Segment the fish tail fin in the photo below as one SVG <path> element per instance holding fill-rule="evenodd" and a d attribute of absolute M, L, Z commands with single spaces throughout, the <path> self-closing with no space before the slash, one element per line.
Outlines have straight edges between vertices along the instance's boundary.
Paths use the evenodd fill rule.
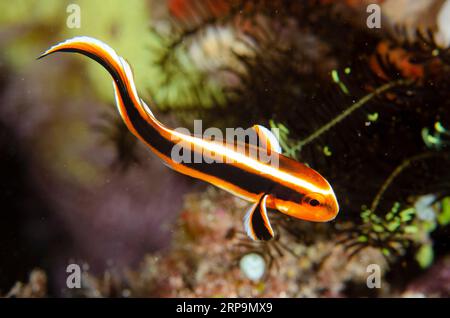
<path fill-rule="evenodd" d="M 129 123 L 130 119 L 126 118 L 127 114 L 125 107 L 127 103 L 137 109 L 141 116 L 145 117 L 150 123 L 158 123 L 150 109 L 142 100 L 137 93 L 131 68 L 127 62 L 121 57 L 108 45 L 97 39 L 85 36 L 81 36 L 70 39 L 55 45 L 50 48 L 37 58 L 40 59 L 57 52 L 70 52 L 82 54 L 96 61 L 104 67 L 111 75 L 113 79 L 113 85 L 116 96 L 116 101 L 119 112 L 126 124 L 132 130 Z"/>

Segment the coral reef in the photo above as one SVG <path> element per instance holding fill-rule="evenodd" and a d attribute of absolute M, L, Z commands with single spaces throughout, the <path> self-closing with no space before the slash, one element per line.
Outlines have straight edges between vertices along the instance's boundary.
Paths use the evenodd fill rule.
<path fill-rule="evenodd" d="M 404 296 L 415 297 L 450 297 L 450 261 L 449 257 L 445 257 L 439 261 L 426 273 L 422 275 L 410 283 L 403 294 Z"/>
<path fill-rule="evenodd" d="M 185 196 L 185 206 L 177 223 L 173 228 L 174 232 L 172 245 L 167 251 L 147 255 L 136 269 L 128 269 L 122 272 L 111 267 L 104 275 L 97 276 L 86 272 L 83 276 L 83 288 L 79 290 L 67 290 L 68 296 L 168 297 L 338 297 L 360 294 L 360 290 L 368 296 L 390 296 L 389 282 L 383 281 L 381 289 L 371 290 L 366 287 L 367 273 L 366 269 L 369 264 L 380 264 L 383 276 L 388 265 L 379 250 L 370 247 L 349 261 L 344 246 L 336 247 L 334 239 L 329 233 L 330 226 L 297 221 L 304 231 L 315 237 L 316 241 L 299 240 L 295 241 L 275 222 L 275 229 L 283 232 L 276 241 L 267 244 L 250 242 L 241 231 L 243 213 L 248 203 L 210 187 L 204 192 Z M 259 255 L 259 268 L 253 264 L 247 270 L 243 269 L 242 259 L 250 255 Z M 263 275 L 256 280 L 253 275 L 257 271 L 264 271 Z"/>
<path fill-rule="evenodd" d="M 47 296 L 47 277 L 44 271 L 39 269 L 35 269 L 30 273 L 28 282 L 25 284 L 21 282 L 17 282 L 12 288 L 5 296 L 11 298 L 41 298 Z"/>

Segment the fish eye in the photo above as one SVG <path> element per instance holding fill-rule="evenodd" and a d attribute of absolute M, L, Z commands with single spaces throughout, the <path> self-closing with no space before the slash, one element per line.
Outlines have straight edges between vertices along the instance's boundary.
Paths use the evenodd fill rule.
<path fill-rule="evenodd" d="M 304 202 L 312 207 L 316 207 L 321 205 L 324 199 L 322 195 L 317 193 L 313 193 L 305 196 L 303 200 Z"/>

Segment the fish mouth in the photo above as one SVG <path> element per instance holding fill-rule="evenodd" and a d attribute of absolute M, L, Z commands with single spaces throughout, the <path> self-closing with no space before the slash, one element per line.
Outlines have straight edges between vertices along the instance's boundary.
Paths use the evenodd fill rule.
<path fill-rule="evenodd" d="M 337 217 L 338 211 L 333 213 L 332 212 L 331 216 L 330 216 L 326 218 L 321 218 L 323 219 L 319 222 L 328 222 L 332 221 Z"/>
<path fill-rule="evenodd" d="M 328 211 L 329 212 L 325 215 L 329 217 L 324 217 L 322 222 L 326 222 L 333 221 L 337 216 L 339 212 L 339 205 L 336 197 L 333 191 L 332 193 L 331 193 L 331 197 L 328 201 L 327 207 Z"/>

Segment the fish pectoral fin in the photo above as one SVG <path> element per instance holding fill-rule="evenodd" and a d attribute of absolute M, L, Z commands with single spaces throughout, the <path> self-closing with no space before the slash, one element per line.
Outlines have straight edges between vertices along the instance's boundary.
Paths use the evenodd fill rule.
<path fill-rule="evenodd" d="M 244 218 L 244 227 L 246 232 L 248 236 L 254 240 L 262 240 L 266 241 L 271 239 L 274 237 L 274 233 L 267 215 L 266 202 L 268 194 L 263 194 L 258 201 L 250 207 L 246 214 Z"/>
<path fill-rule="evenodd" d="M 269 149 L 272 151 L 279 153 L 283 153 L 277 137 L 268 129 L 265 127 L 261 125 L 255 125 L 251 128 L 256 131 L 258 138 L 258 146 L 262 148 Z"/>

